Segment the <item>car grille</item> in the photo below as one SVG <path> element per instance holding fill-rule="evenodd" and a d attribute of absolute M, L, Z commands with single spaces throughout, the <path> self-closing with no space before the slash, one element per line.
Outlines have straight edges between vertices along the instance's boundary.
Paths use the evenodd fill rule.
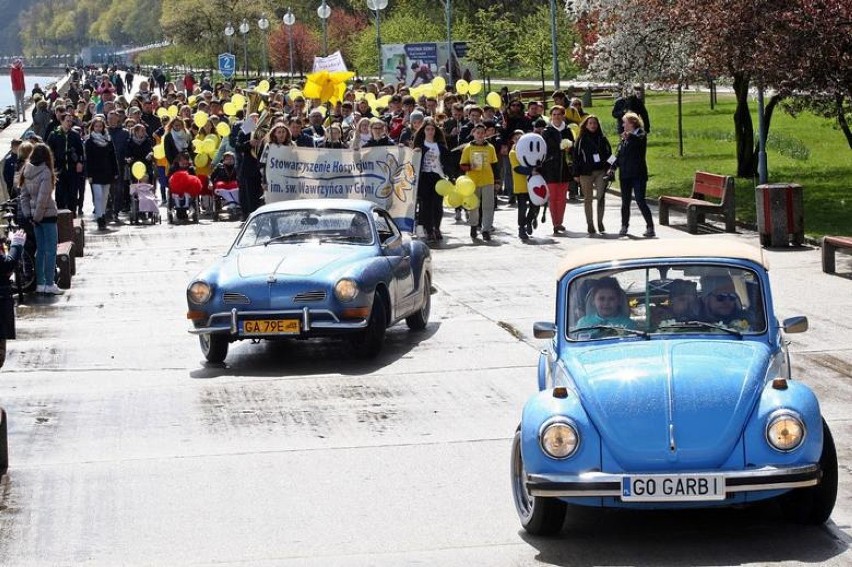
<path fill-rule="evenodd" d="M 223 302 L 227 304 L 246 305 L 251 303 L 251 300 L 246 296 L 240 293 L 228 292 L 223 294 Z"/>
<path fill-rule="evenodd" d="M 294 298 L 294 302 L 314 302 L 323 301 L 326 297 L 326 291 L 311 291 L 297 294 Z"/>

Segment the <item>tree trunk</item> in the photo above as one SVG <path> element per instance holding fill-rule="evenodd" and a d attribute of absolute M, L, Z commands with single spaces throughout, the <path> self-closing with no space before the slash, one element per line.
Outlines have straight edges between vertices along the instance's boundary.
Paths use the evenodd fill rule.
<path fill-rule="evenodd" d="M 768 140 L 768 136 L 771 121 L 775 107 L 779 104 L 783 97 L 778 94 L 774 94 L 770 98 L 764 109 L 763 128 L 763 134 L 764 140 Z M 757 174 L 759 146 L 759 141 L 754 147 L 754 156 L 755 170 L 753 174 Z"/>
<path fill-rule="evenodd" d="M 737 156 L 737 177 L 752 177 L 756 166 L 756 161 L 754 157 L 754 135 L 753 124 L 748 103 L 750 77 L 746 74 L 736 72 L 733 85 L 737 101 L 737 105 L 734 116 L 736 148 Z"/>
<path fill-rule="evenodd" d="M 845 135 L 850 149 L 852 149 L 852 132 L 844 114 L 843 101 L 844 97 L 842 93 L 838 91 L 835 94 L 835 106 L 837 113 L 838 124 Z"/>

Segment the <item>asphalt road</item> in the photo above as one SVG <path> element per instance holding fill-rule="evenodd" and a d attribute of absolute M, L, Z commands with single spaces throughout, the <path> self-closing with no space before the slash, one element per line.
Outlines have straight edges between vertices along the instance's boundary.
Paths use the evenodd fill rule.
<path fill-rule="evenodd" d="M 848 409 L 852 394 L 852 280 L 820 273 L 818 250 L 770 253 L 779 315 L 807 314 L 812 330 L 793 337 L 795 373 L 818 390 L 840 454 L 840 493 L 831 524 L 817 529 L 782 524 L 771 506 L 746 510 L 678 513 L 584 513 L 571 519 L 558 539 L 530 538 L 520 528 L 512 503 L 508 472 L 510 441 L 525 399 L 535 391 L 535 366 L 540 343 L 531 338 L 532 322 L 553 316 L 554 268 L 560 258 L 591 241 L 579 232 L 552 238 L 541 228 L 532 244 L 521 244 L 514 235 L 514 208 L 497 214 L 498 235 L 490 245 L 471 245 L 465 227 L 446 219 L 448 240 L 434 258 L 436 292 L 431 325 L 422 333 L 409 332 L 402 324 L 389 331 L 386 351 L 374 362 L 353 361 L 333 343 L 236 344 L 224 366 L 205 366 L 196 339 L 186 332 L 184 289 L 189 278 L 223 251 L 237 231 L 236 223 L 203 221 L 199 226 L 116 227 L 107 234 L 89 233 L 72 290 L 63 297 L 33 301 L 19 308 L 19 340 L 10 343 L 9 359 L 0 376 L 0 400 L 10 414 L 11 469 L 0 487 L 0 565 L 76 564 L 443 565 L 851 565 L 852 424 Z M 580 205 L 569 205 L 569 230 L 580 230 Z M 609 197 L 608 225 L 617 224 L 616 198 Z M 660 228 L 661 239 L 683 234 L 680 230 Z M 840 259 L 839 270 L 852 272 L 849 256 Z"/>

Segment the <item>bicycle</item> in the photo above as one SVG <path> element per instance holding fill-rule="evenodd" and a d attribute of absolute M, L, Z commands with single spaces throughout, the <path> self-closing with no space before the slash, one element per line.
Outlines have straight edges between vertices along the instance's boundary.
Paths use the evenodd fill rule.
<path fill-rule="evenodd" d="M 19 261 L 13 275 L 14 281 L 13 285 L 19 296 L 19 302 L 24 302 L 24 295 L 35 291 L 37 284 L 35 270 L 35 237 L 31 226 L 22 226 L 17 222 L 18 210 L 18 199 L 14 198 L 1 204 L 0 205 L 5 223 L 2 227 L 3 232 L 2 239 L 2 245 L 7 253 L 10 245 L 10 235 L 20 229 L 24 229 L 27 234 L 27 239 Z"/>

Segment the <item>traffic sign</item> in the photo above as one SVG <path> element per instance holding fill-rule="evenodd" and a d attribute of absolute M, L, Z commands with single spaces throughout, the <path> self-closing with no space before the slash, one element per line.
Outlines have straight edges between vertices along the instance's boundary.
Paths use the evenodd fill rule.
<path fill-rule="evenodd" d="M 234 54 L 228 53 L 218 54 L 218 65 L 219 71 L 223 76 L 224 78 L 229 79 L 234 75 L 236 67 L 236 58 Z"/>

